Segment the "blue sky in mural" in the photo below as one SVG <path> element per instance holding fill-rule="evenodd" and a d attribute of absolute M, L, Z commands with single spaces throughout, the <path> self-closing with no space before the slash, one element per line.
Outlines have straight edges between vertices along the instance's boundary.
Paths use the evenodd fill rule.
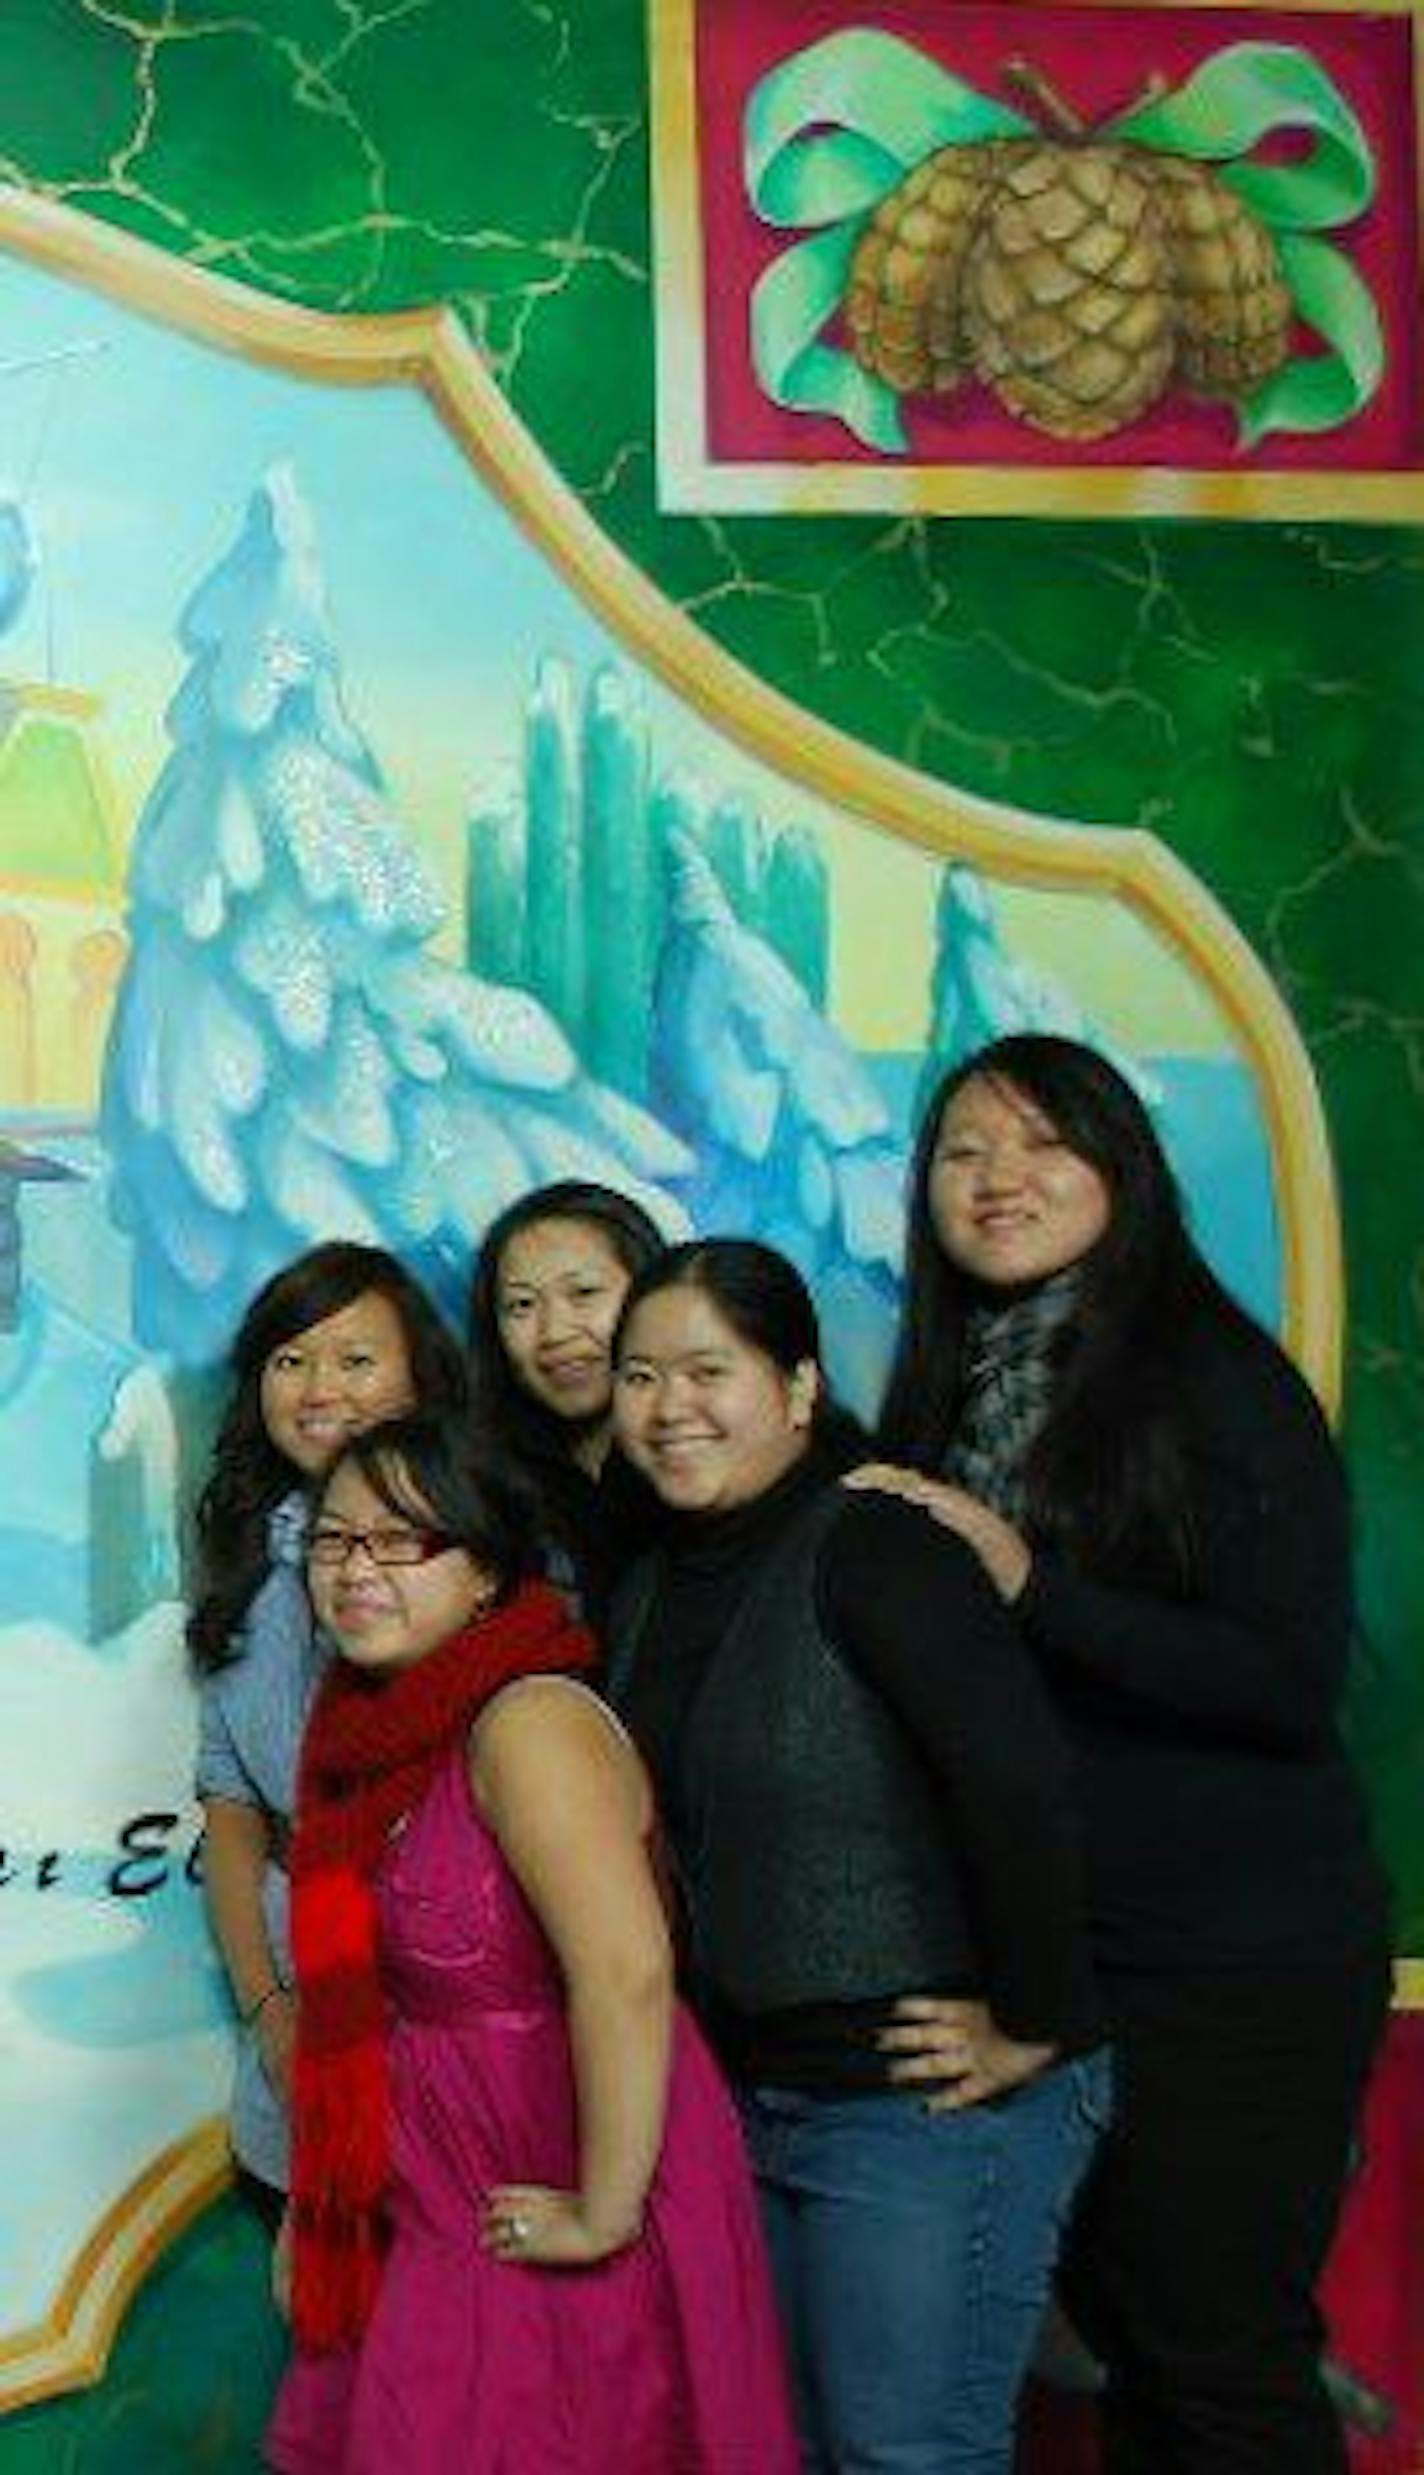
<path fill-rule="evenodd" d="M 469 471 L 425 403 L 403 388 L 316 388 L 183 339 L 80 288 L 5 260 L 0 272 L 0 488 L 22 500 L 41 555 L 42 578 L 6 655 L 40 677 L 51 667 L 64 684 L 148 687 L 154 653 L 172 645 L 172 620 L 194 584 L 224 548 L 245 499 L 273 461 L 293 461 L 317 522 L 346 660 L 374 738 L 385 706 L 402 714 L 401 738 L 427 713 L 459 714 L 466 758 L 479 715 L 526 683 L 517 665 L 531 633 L 583 663 L 613 650 L 606 633 L 536 558 L 510 559 L 511 519 Z"/>

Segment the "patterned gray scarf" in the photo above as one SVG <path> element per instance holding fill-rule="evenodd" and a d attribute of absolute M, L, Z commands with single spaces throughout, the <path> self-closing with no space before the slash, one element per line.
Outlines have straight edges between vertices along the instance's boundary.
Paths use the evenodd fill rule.
<path fill-rule="evenodd" d="M 1071 1265 L 1006 1305 L 975 1305 L 966 1318 L 963 1400 L 956 1431 L 945 1458 L 945 1476 L 1010 1520 L 1021 1525 L 1028 1507 L 1024 1475 L 1027 1457 L 1047 1418 L 1057 1380 L 1060 1339 L 1080 1299 L 1080 1267 Z"/>

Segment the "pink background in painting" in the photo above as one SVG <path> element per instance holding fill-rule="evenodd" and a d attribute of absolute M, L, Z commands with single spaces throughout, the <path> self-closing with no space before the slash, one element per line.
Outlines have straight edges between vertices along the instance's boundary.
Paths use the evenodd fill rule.
<path fill-rule="evenodd" d="M 1139 7 L 981 5 L 978 0 L 858 7 L 831 0 L 704 0 L 698 15 L 699 175 L 705 243 L 709 453 L 714 461 L 875 463 L 884 460 L 830 417 L 781 411 L 760 393 L 749 358 L 748 302 L 756 275 L 800 233 L 761 225 L 745 197 L 741 128 L 745 98 L 761 75 L 806 45 L 849 26 L 871 26 L 909 41 L 975 86 L 1024 109 L 1021 96 L 1001 80 L 1000 63 L 1013 52 L 1024 52 L 1090 124 L 1127 109 L 1155 69 L 1176 86 L 1204 57 L 1235 41 L 1294 43 L 1310 50 L 1350 101 L 1376 150 L 1379 194 L 1365 217 L 1325 237 L 1344 245 L 1380 304 L 1389 362 L 1378 397 L 1348 425 L 1316 437 L 1271 437 L 1247 457 L 1236 448 L 1233 409 L 1196 403 L 1177 389 L 1123 432 L 1086 447 L 1049 439 L 1002 412 L 986 389 L 974 384 L 950 398 L 917 397 L 906 408 L 911 463 L 1104 467 L 1152 465 L 1191 469 L 1363 471 L 1424 468 L 1413 28 L 1408 18 L 1258 9 Z"/>

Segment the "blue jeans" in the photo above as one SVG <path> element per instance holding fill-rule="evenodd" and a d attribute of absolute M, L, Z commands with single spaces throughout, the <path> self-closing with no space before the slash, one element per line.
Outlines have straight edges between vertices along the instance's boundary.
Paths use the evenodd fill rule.
<path fill-rule="evenodd" d="M 1102 2053 L 1060 2064 L 1004 2099 L 950 2114 L 930 2115 L 919 2100 L 901 2093 L 835 2098 L 761 2087 L 742 2092 L 743 2116 L 793 2364 L 806 2467 L 831 2475 L 1010 2475 L 1018 2398 L 1048 2295 L 1065 2216 L 1110 2108 L 1109 2064 Z"/>

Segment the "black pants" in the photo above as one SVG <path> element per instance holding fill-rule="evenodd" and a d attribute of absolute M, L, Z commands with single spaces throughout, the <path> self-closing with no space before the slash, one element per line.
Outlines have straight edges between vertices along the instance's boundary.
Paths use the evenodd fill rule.
<path fill-rule="evenodd" d="M 1090 2174 L 1070 2236 L 1060 2283 L 1070 2314 L 1108 2371 L 1102 2425 L 1106 2475 L 1346 2475 L 1347 2459 L 1338 2421 L 1318 2376 L 1323 2331 L 1313 2295 L 1338 2213 L 1362 2091 L 1385 2015 L 1389 1982 L 1383 1961 L 1375 1959 L 1334 1969 L 1113 1977 L 1103 1982 L 1118 2067 L 1116 2118 Z"/>

